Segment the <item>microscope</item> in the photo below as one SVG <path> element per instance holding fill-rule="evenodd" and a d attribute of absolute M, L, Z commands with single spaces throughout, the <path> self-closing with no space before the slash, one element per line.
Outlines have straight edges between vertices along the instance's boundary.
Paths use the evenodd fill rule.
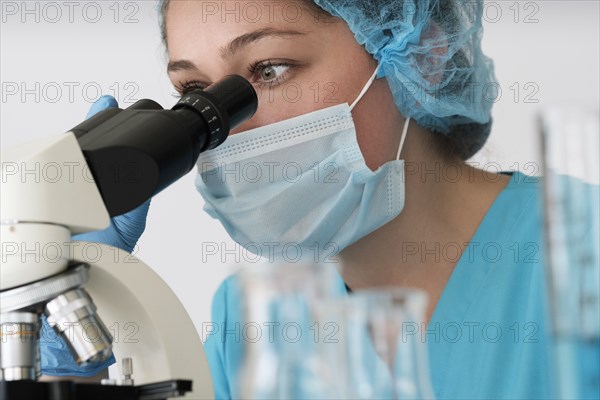
<path fill-rule="evenodd" d="M 257 96 L 251 84 L 240 76 L 231 75 L 203 90 L 196 90 L 184 95 L 172 109 L 165 110 L 153 100 L 140 100 L 127 109 L 107 109 L 65 133 L 2 151 L 1 227 L 0 306 L 0 398 L 5 399 L 163 399 L 183 396 L 194 399 L 214 397 L 210 375 L 200 339 L 189 316 L 170 288 L 142 261 L 122 250 L 101 244 L 71 241 L 71 235 L 107 228 L 110 218 L 133 210 L 193 169 L 200 152 L 215 148 L 225 141 L 230 131 L 253 116 L 258 106 Z M 63 339 L 79 365 L 106 360 L 113 352 L 121 369 L 121 378 L 113 377 L 102 384 L 80 383 L 70 381 L 40 382 L 40 335 L 42 314 L 48 320 L 56 336 Z"/>

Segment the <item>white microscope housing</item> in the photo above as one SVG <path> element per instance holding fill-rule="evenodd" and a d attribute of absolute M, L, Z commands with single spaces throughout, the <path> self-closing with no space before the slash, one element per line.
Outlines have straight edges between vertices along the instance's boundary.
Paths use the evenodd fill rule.
<path fill-rule="evenodd" d="M 72 242 L 71 235 L 106 228 L 111 221 L 73 133 L 50 136 L 33 144 L 14 148 L 2 153 L 1 230 L 2 260 L 0 270 L 0 305 L 2 329 L 0 376 L 3 380 L 36 380 L 40 376 L 39 353 L 40 315 L 45 313 L 81 363 L 105 359 L 113 352 L 119 365 L 134 365 L 135 385 L 175 379 L 193 381 L 193 390 L 187 394 L 191 398 L 213 398 L 212 381 L 200 338 L 185 309 L 171 290 L 152 269 L 133 256 L 119 249 L 96 243 Z M 56 164 L 62 167 L 51 179 L 38 173 L 43 166 Z M 107 325 L 132 333 L 131 338 L 121 337 L 116 340 Z M 111 376 L 117 382 L 124 380 L 118 376 Z"/>
<path fill-rule="evenodd" d="M 256 112 L 257 96 L 251 84 L 240 76 L 229 76 L 204 91 L 194 91 L 183 97 L 170 111 L 149 100 L 142 100 L 125 110 L 115 109 L 106 110 L 68 132 L 2 151 L 2 187 L 0 192 L 1 244 L 0 287 L 0 395 L 9 397 L 6 392 L 14 389 L 15 398 L 31 397 L 30 387 L 19 383 L 40 384 L 40 331 L 42 314 L 67 345 L 76 362 L 82 364 L 106 360 L 113 352 L 121 368 L 120 374 L 112 374 L 108 385 L 135 387 L 129 398 L 158 399 L 186 394 L 190 398 L 213 398 L 212 381 L 200 338 L 186 311 L 170 288 L 142 261 L 119 249 L 97 243 L 71 241 L 71 235 L 104 229 L 110 226 L 110 217 L 132 210 L 191 170 L 200 152 L 219 146 L 232 130 Z M 119 174 L 122 163 L 137 166 L 135 179 L 129 180 Z M 89 393 L 79 397 L 91 398 Z"/>

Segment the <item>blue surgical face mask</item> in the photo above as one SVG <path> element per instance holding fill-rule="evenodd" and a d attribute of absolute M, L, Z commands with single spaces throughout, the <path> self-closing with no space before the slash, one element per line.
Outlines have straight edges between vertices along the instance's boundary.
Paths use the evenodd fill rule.
<path fill-rule="evenodd" d="M 222 146 L 202 154 L 197 162 L 198 172 L 196 186 L 206 203 L 204 209 L 214 218 L 219 220 L 233 239 L 252 253 L 265 257 L 290 260 L 312 252 L 319 262 L 335 254 L 398 216 L 404 206 L 405 191 L 404 180 L 404 160 L 398 160 L 410 120 L 406 120 L 396 160 L 388 162 L 373 172 L 367 166 L 358 145 L 351 111 L 371 85 L 376 76 L 376 71 L 351 107 L 347 102 L 230 136 Z"/>

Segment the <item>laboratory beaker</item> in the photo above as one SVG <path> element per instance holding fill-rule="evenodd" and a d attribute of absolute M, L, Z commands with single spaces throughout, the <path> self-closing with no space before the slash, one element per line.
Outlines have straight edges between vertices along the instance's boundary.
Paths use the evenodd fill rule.
<path fill-rule="evenodd" d="M 324 366 L 320 361 L 315 337 L 318 335 L 315 316 L 315 310 L 321 302 L 342 293 L 343 284 L 336 270 L 329 265 L 306 262 L 285 264 L 266 264 L 245 269 L 240 272 L 240 286 L 244 311 L 244 327 L 260 329 L 263 333 L 260 337 L 243 340 L 244 358 L 238 382 L 239 397 L 249 399 L 284 399 L 325 398 L 327 381 L 323 379 L 322 369 L 335 367 L 332 365 Z"/>
<path fill-rule="evenodd" d="M 600 131 L 598 110 L 571 108 L 548 108 L 540 114 L 539 123 L 543 148 L 545 238 L 549 309 L 550 314 L 555 376 L 553 380 L 555 397 L 565 399 L 600 398 L 600 288 L 599 223 Z"/>
<path fill-rule="evenodd" d="M 336 299 L 326 302 L 319 309 L 319 323 L 324 327 L 335 327 L 335 341 L 329 341 L 325 337 L 319 342 L 321 362 L 336 366 L 327 372 L 329 382 L 328 398 L 357 399 L 427 399 L 434 398 L 430 380 L 425 344 L 421 339 L 427 301 L 426 294 L 420 290 L 404 288 L 381 288 L 357 291 L 343 299 Z"/>

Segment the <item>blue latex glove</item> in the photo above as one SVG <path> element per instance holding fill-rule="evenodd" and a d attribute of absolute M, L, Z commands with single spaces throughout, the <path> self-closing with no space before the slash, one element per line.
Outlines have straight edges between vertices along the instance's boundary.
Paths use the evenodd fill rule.
<path fill-rule="evenodd" d="M 45 317 L 42 317 L 42 328 L 40 342 L 42 373 L 46 375 L 63 376 L 82 376 L 87 377 L 96 375 L 116 362 L 113 354 L 106 362 L 90 364 L 82 367 L 76 363 L 63 340 L 52 330 Z M 137 208 L 123 215 L 111 218 L 111 225 L 103 230 L 90 232 L 73 236 L 72 240 L 95 242 L 117 247 L 131 253 L 145 228 L 146 218 L 150 204 L 149 200 Z M 87 116 L 88 119 L 100 111 L 118 106 L 117 101 L 111 96 L 103 96 L 93 104 Z"/>

